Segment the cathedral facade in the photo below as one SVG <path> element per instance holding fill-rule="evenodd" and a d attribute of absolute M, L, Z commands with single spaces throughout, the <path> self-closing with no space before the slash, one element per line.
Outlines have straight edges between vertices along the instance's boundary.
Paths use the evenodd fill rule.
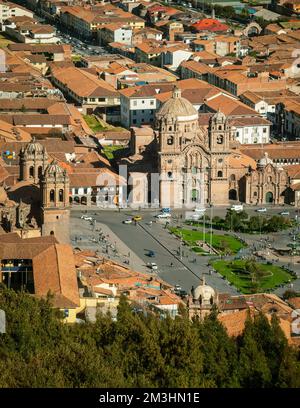
<path fill-rule="evenodd" d="M 290 193 L 290 181 L 288 171 L 272 161 L 262 149 L 260 159 L 256 160 L 239 150 L 239 144 L 235 139 L 235 130 L 221 111 L 209 115 L 208 126 L 199 125 L 199 113 L 188 100 L 181 96 L 181 91 L 175 87 L 171 98 L 163 104 L 157 113 L 154 129 L 148 128 L 138 128 L 133 129 L 132 145 L 131 155 L 121 160 L 120 164 L 127 165 L 131 189 L 131 198 L 130 205 L 137 206 L 153 205 L 153 201 L 149 197 L 158 197 L 159 207 L 189 208 L 209 206 L 228 205 L 235 202 L 241 202 L 255 205 L 292 203 L 293 199 Z M 157 175 L 159 182 L 155 184 L 151 181 L 153 174 Z"/>
<path fill-rule="evenodd" d="M 208 134 L 201 129 L 198 122 L 198 113 L 190 102 L 183 98 L 179 89 L 175 89 L 172 98 L 167 101 L 157 113 L 156 126 L 158 142 L 158 171 L 160 175 L 160 202 L 162 207 L 191 207 L 197 205 L 219 205 L 228 203 L 228 160 L 230 153 L 229 143 L 230 139 L 230 128 L 225 116 L 220 111 L 213 115 L 210 121 Z"/>

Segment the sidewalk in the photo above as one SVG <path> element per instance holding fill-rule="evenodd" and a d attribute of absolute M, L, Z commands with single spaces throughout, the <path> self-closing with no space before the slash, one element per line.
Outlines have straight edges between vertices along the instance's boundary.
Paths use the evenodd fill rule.
<path fill-rule="evenodd" d="M 97 229 L 101 229 L 104 235 L 107 236 L 109 242 L 114 245 L 116 249 L 119 256 L 111 255 L 112 251 L 109 250 L 110 258 L 115 260 L 127 266 L 136 271 L 149 273 L 149 269 L 146 266 L 144 261 L 140 258 L 121 240 L 119 238 L 108 226 L 102 223 L 97 222 Z M 130 265 L 124 264 L 124 260 L 126 260 L 129 258 L 130 260 Z M 130 257 L 127 256 L 130 252 Z"/>
<path fill-rule="evenodd" d="M 82 223 L 82 220 L 76 218 L 72 218 L 71 225 L 71 231 L 70 233 L 71 243 L 73 247 L 77 247 L 81 249 L 90 249 L 98 252 L 108 259 L 115 261 L 125 266 L 136 271 L 149 273 L 149 269 L 146 267 L 145 262 L 141 259 L 121 240 L 118 237 L 107 225 L 97 222 L 94 228 L 89 222 Z M 107 240 L 107 244 L 99 238 L 101 231 Z M 129 260 L 129 264 L 125 263 Z M 74 240 L 76 236 L 77 240 Z"/>

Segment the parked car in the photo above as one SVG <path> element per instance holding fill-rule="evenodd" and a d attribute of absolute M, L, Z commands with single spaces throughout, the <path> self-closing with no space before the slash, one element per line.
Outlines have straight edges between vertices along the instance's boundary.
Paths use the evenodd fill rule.
<path fill-rule="evenodd" d="M 156 214 L 156 218 L 170 218 L 171 216 L 171 214 L 169 213 L 161 213 L 157 215 Z"/>
<path fill-rule="evenodd" d="M 279 213 L 280 215 L 285 216 L 289 216 L 290 212 L 289 214 L 289 211 L 285 210 L 287 211 L 283 211 Z"/>
<path fill-rule="evenodd" d="M 164 213 L 170 213 L 171 211 L 171 209 L 169 208 L 162 208 L 161 212 Z"/>
<path fill-rule="evenodd" d="M 232 205 L 231 208 L 231 210 L 239 212 L 237 211 L 243 211 L 243 205 Z"/>
<path fill-rule="evenodd" d="M 123 220 L 123 224 L 131 224 L 132 223 L 132 219 L 125 219 L 127 220 Z"/>
<path fill-rule="evenodd" d="M 194 212 L 202 214 L 204 214 L 206 210 L 206 208 L 202 207 L 196 207 L 194 210 Z"/>
<path fill-rule="evenodd" d="M 267 210 L 264 206 L 264 208 L 260 208 L 255 211 L 259 212 L 267 212 Z"/>

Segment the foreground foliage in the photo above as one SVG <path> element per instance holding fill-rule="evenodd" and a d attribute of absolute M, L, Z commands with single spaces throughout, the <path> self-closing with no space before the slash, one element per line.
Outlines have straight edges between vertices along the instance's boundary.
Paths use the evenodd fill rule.
<path fill-rule="evenodd" d="M 272 387 L 300 387 L 300 359 L 299 352 L 289 347 L 276 319 L 272 318 L 271 325 L 262 314 L 253 323 L 249 318 L 243 335 L 237 339 L 229 338 L 223 327 L 219 322 L 215 311 L 202 322 L 196 321 L 190 322 L 183 311 L 182 316 L 175 319 L 159 319 L 158 316 L 134 314 L 125 299 L 121 297 L 118 316 L 118 321 L 112 321 L 109 316 L 100 316 L 95 324 L 88 323 L 68 325 L 61 322 L 59 313 L 51 308 L 50 300 L 38 300 L 24 293 L 17 293 L 4 288 L 0 290 L 0 308 L 5 310 L 7 315 L 7 334 L 0 334 L 0 387 Z"/>

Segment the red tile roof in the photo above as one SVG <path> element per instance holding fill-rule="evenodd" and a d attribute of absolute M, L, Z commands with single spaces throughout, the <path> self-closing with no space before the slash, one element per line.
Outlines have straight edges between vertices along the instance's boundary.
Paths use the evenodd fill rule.
<path fill-rule="evenodd" d="M 204 30 L 216 32 L 217 31 L 227 31 L 229 27 L 226 25 L 215 19 L 211 19 L 207 18 L 209 19 L 204 19 L 197 22 L 193 24 L 192 24 L 191 28 L 192 27 L 198 31 L 204 31 Z"/>

